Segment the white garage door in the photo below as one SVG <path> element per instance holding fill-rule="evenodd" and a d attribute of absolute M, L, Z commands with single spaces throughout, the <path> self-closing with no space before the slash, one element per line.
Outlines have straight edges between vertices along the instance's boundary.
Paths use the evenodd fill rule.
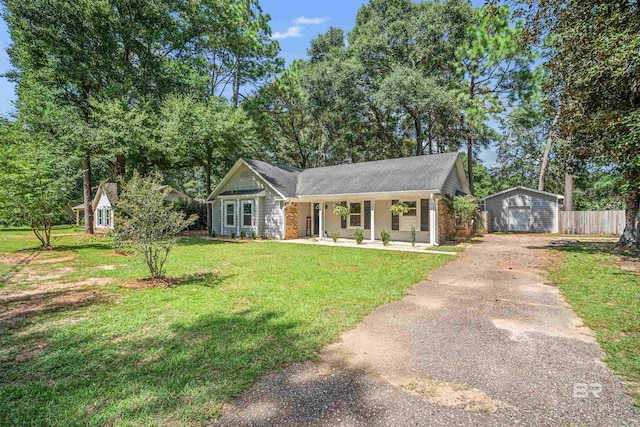
<path fill-rule="evenodd" d="M 530 207 L 511 206 L 509 209 L 509 231 L 520 232 L 528 232 L 530 229 Z"/>

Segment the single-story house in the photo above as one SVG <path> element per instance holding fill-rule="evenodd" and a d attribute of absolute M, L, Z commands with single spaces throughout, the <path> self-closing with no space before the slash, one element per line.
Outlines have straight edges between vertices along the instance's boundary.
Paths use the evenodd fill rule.
<path fill-rule="evenodd" d="M 436 245 L 439 240 L 438 225 L 440 221 L 438 204 L 444 194 L 469 194 L 469 189 L 459 153 L 438 154 L 304 169 L 278 165 L 245 158 L 239 159 L 206 200 L 213 205 L 212 229 L 216 234 L 225 236 L 255 233 L 266 238 L 285 239 L 315 236 L 326 238 L 337 232 L 341 238 L 353 238 L 356 230 L 361 229 L 366 240 L 379 239 L 382 229 L 390 232 L 392 241 L 410 241 L 412 226 L 416 233 L 416 241 Z M 400 202 L 405 203 L 409 210 L 405 214 L 392 215 L 391 206 Z M 343 204 L 349 208 L 348 218 L 333 214 L 334 205 Z"/>
<path fill-rule="evenodd" d="M 489 212 L 490 218 L 489 223 L 490 227 L 489 232 L 523 232 L 546 233 L 557 233 L 559 225 L 558 218 L 558 212 L 560 208 L 560 202 L 564 197 L 560 195 L 521 186 L 517 186 L 485 197 L 481 199 L 485 211 Z"/>
<path fill-rule="evenodd" d="M 116 183 L 103 183 L 96 190 L 92 203 L 94 226 L 97 230 L 108 230 L 113 229 L 114 223 L 113 208 L 117 201 L 118 196 Z M 176 202 L 180 200 L 190 200 L 191 198 L 185 194 L 167 185 L 162 185 L 156 190 L 161 191 L 168 191 L 165 200 L 171 202 Z M 76 222 L 79 226 L 81 213 L 84 214 L 84 204 L 80 204 L 72 208 L 76 215 Z"/>

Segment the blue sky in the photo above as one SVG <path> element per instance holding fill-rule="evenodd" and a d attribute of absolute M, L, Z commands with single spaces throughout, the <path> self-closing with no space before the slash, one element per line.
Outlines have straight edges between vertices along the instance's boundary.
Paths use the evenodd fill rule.
<path fill-rule="evenodd" d="M 357 10 L 368 1 L 351 0 L 293 1 L 279 0 L 260 0 L 263 11 L 271 16 L 271 26 L 274 38 L 278 39 L 281 46 L 281 55 L 288 64 L 293 60 L 306 58 L 306 52 L 312 39 L 328 30 L 330 26 L 342 28 L 347 32 L 353 27 Z M 12 112 L 12 102 L 15 98 L 15 87 L 5 78 L 0 78 L 0 114 L 4 115 Z M 5 22 L 0 19 L 0 74 L 6 73 L 11 67 L 6 52 L 10 39 Z M 494 159 L 487 153 L 482 156 L 489 163 L 493 163 Z M 483 1 L 473 0 L 472 3 L 477 6 L 483 5 Z"/>

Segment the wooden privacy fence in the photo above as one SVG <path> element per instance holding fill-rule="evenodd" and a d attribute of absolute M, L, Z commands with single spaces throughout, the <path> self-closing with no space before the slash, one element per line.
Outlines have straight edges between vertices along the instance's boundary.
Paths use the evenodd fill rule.
<path fill-rule="evenodd" d="M 578 234 L 587 235 L 608 234 L 619 235 L 623 233 L 625 226 L 625 211 L 621 210 L 611 210 L 607 211 L 559 211 L 558 222 L 559 220 L 559 233 L 564 234 Z"/>

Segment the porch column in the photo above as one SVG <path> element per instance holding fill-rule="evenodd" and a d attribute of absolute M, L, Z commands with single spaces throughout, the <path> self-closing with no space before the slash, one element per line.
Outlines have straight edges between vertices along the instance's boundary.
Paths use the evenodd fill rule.
<path fill-rule="evenodd" d="M 430 227 L 429 226 L 430 232 L 430 244 L 436 246 L 438 245 L 438 225 L 437 204 L 437 200 L 431 193 L 430 197 L 429 210 L 430 217 L 429 221 Z"/>
<path fill-rule="evenodd" d="M 319 205 L 319 239 L 322 239 L 324 236 L 324 202 L 320 202 Z"/>
<path fill-rule="evenodd" d="M 371 242 L 375 242 L 375 200 L 371 200 L 370 203 L 370 231 L 371 235 L 370 238 Z"/>
<path fill-rule="evenodd" d="M 254 207 L 255 211 L 253 216 L 255 223 L 255 232 L 257 237 L 260 233 L 259 226 L 259 197 L 255 197 L 255 202 Z"/>
<path fill-rule="evenodd" d="M 236 237 L 239 237 L 240 233 L 240 217 L 241 219 L 240 210 L 240 199 L 236 199 L 235 219 L 236 227 Z"/>
<path fill-rule="evenodd" d="M 79 210 L 76 210 L 76 226 L 79 226 L 80 225 Z"/>
<path fill-rule="evenodd" d="M 221 221 L 220 236 L 223 236 L 224 234 L 225 214 L 225 201 L 224 199 L 220 199 L 221 203 Z"/>

